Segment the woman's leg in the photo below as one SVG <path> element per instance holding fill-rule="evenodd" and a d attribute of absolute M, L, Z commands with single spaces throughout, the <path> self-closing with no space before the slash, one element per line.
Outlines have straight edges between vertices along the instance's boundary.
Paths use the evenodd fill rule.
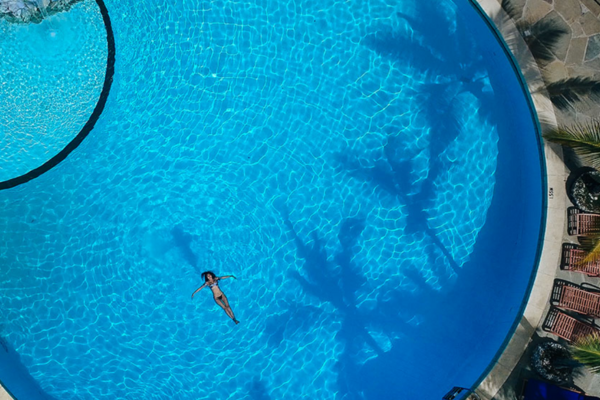
<path fill-rule="evenodd" d="M 230 317 L 231 318 L 233 319 L 236 324 L 240 322 L 238 321 L 237 321 L 231 308 L 229 305 L 229 303 L 227 298 L 223 293 L 222 297 L 224 304 L 226 308 L 226 311 Z M 227 312 L 228 311 L 230 312 Z"/>
<path fill-rule="evenodd" d="M 216 303 L 224 310 L 229 317 L 235 321 L 235 318 L 232 311 L 231 311 L 230 307 L 226 306 L 223 300 L 224 299 L 226 299 L 224 295 L 217 297 L 214 298 Z"/>

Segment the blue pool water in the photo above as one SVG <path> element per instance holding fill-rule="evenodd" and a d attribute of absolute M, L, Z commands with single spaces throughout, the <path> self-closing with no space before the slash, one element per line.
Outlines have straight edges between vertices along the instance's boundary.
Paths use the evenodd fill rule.
<path fill-rule="evenodd" d="M 93 131 L 65 161 L 33 181 L 0 193 L 1 322 L 0 380 L 19 399 L 438 399 L 454 385 L 472 386 L 495 358 L 520 311 L 536 263 L 542 216 L 542 171 L 535 127 L 522 89 L 505 54 L 481 18 L 466 0 L 445 0 L 429 6 L 420 1 L 210 1 L 138 2 L 106 0 L 116 44 L 115 74 L 108 102 Z M 189 296 L 201 284 L 200 273 L 206 269 L 239 277 L 220 284 L 241 324 L 236 327 L 204 290 L 192 301 Z M 74 7 L 97 22 L 93 1 Z"/>

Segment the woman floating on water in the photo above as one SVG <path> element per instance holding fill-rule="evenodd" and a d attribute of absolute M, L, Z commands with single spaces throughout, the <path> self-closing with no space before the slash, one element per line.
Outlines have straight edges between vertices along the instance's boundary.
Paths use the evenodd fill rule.
<path fill-rule="evenodd" d="M 220 290 L 218 282 L 220 280 L 231 278 L 238 279 L 232 275 L 218 277 L 211 271 L 206 271 L 201 274 L 201 277 L 204 278 L 205 282 L 202 286 L 197 289 L 192 295 L 193 300 L 194 295 L 202 289 L 207 286 L 212 290 L 215 302 L 219 305 L 236 324 L 239 324 L 239 322 L 235 317 L 233 312 L 230 306 L 227 298 L 224 293 Z"/>

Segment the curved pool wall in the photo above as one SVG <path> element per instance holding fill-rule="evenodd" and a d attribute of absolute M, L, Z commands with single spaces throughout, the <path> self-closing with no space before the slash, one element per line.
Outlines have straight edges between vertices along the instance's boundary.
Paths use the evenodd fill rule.
<path fill-rule="evenodd" d="M 407 229 L 406 203 L 398 205 L 376 185 L 356 185 L 357 167 L 342 187 L 353 188 L 342 197 L 361 206 L 336 203 L 337 211 L 312 206 L 313 198 L 340 197 L 306 184 L 302 177 L 325 172 L 327 163 L 313 163 L 323 158 L 307 142 L 278 138 L 262 150 L 260 134 L 243 133 L 259 146 L 239 148 L 259 171 L 260 184 L 240 178 L 239 171 L 249 175 L 254 169 L 229 167 L 243 165 L 234 138 L 228 139 L 227 153 L 203 145 L 220 140 L 226 131 L 216 129 L 236 120 L 219 120 L 214 115 L 233 113 L 262 100 L 259 95 L 247 103 L 207 101 L 220 93 L 213 83 L 204 90 L 205 115 L 188 99 L 203 95 L 182 84 L 181 78 L 197 81 L 185 58 L 200 57 L 192 64 L 206 64 L 186 39 L 201 27 L 210 33 L 214 48 L 224 29 L 248 26 L 234 23 L 230 7 L 213 3 L 191 8 L 188 13 L 166 5 L 159 16 L 147 9 L 144 36 L 130 23 L 132 16 L 126 4 L 108 1 L 118 50 L 114 89 L 92 134 L 62 164 L 27 184 L 1 192 L 3 237 L 2 337 L 17 350 L 23 367 L 49 395 L 58 398 L 296 398 L 304 396 L 319 398 L 387 398 L 400 394 L 407 398 L 438 399 L 453 385 L 471 386 L 488 366 L 510 331 L 527 293 L 529 279 L 535 266 L 542 213 L 542 171 L 537 133 L 524 94 L 511 66 L 489 30 L 467 2 L 457 2 L 462 21 L 467 20 L 485 60 L 496 107 L 484 109 L 498 135 L 481 144 L 497 151 L 479 156 L 494 163 L 491 199 L 479 183 L 491 181 L 476 169 L 473 187 L 483 191 L 481 197 L 457 185 L 455 192 L 442 192 L 452 200 L 464 192 L 473 213 L 486 224 L 475 225 L 476 244 L 457 243 L 459 268 L 442 261 L 449 258 L 440 249 L 448 238 L 470 237 L 470 231 L 456 231 L 461 222 L 448 226 L 448 236 L 439 235 L 442 246 L 428 239 L 427 229 L 418 230 L 409 237 L 414 243 L 396 236 L 406 251 L 397 263 L 386 263 L 382 255 L 396 259 L 385 247 L 371 254 L 363 249 L 376 238 L 380 243 Z M 223 285 L 242 326 L 231 327 L 207 297 L 190 304 L 188 295 L 195 287 L 205 259 L 221 273 L 235 273 L 240 279 Z M 28 398 L 26 383 L 0 376 L 17 399 Z M 271 165 L 271 150 L 285 145 L 297 150 L 277 156 L 283 163 Z M 227 54 L 235 49 L 225 49 L 214 66 L 227 78 Z M 298 158 L 288 177 L 303 184 L 292 185 L 277 174 Z M 386 210 L 387 220 L 360 190 L 363 186 Z M 222 23 L 206 21 L 210 9 L 221 12 Z M 419 157 L 407 173 L 419 180 Z M 314 286 L 314 267 L 328 278 Z M 466 105 L 473 112 L 488 103 L 479 100 Z M 293 119 L 280 127 L 300 134 Z M 339 4 L 332 14 L 342 23 L 345 15 Z M 469 146 L 460 161 L 471 163 Z M 290 111 L 304 113 L 311 122 L 309 108 Z M 271 113 L 270 127 L 281 124 Z M 270 111 L 273 103 L 261 105 L 262 112 Z M 189 21 L 200 16 L 206 25 Z M 258 112 L 249 125 L 260 122 Z M 382 9 L 370 8 L 375 18 Z M 278 29 L 272 22 L 265 29 Z"/>
<path fill-rule="evenodd" d="M 495 88 L 501 85 L 500 80 L 507 82 L 515 80 L 516 84 L 508 90 L 502 92 L 507 104 L 511 104 L 508 111 L 515 111 L 507 128 L 508 135 L 500 136 L 496 190 L 505 190 L 514 194 L 513 200 L 504 202 L 493 202 L 489 210 L 486 226 L 482 230 L 474 255 L 478 253 L 483 265 L 497 262 L 509 265 L 505 273 L 515 273 L 520 282 L 514 289 L 518 296 L 522 296 L 520 304 L 514 303 L 504 305 L 505 318 L 502 323 L 509 323 L 512 319 L 512 326 L 506 331 L 501 329 L 491 333 L 492 337 L 502 340 L 502 344 L 498 347 L 496 354 L 473 387 L 480 384 L 495 367 L 518 327 L 529 299 L 540 261 L 546 228 L 547 198 L 546 164 L 538 115 L 526 81 L 520 70 L 519 61 L 536 63 L 529 53 L 521 55 L 523 60 L 516 60 L 494 23 L 495 19 L 510 18 L 501 10 L 484 12 L 479 0 L 469 0 L 472 4 L 468 11 L 481 17 L 480 23 L 473 25 L 473 30 L 482 35 L 496 40 L 505 56 L 504 61 L 497 64 L 498 70 L 494 76 L 500 78 Z M 503 255 L 488 248 L 493 243 L 494 237 L 502 237 L 506 251 Z M 485 384 L 495 386 L 497 377 L 493 376 L 492 382 Z M 528 135 L 522 135 L 524 126 L 528 128 Z M 526 259 L 519 260 L 520 255 L 527 255 Z M 519 225 L 520 220 L 527 221 L 524 225 Z M 551 122 L 553 115 L 545 117 Z M 487 259 L 490 254 L 498 256 Z M 479 246 L 485 242 L 488 246 Z M 535 79 L 535 73 L 530 78 Z"/>
<path fill-rule="evenodd" d="M 102 0 L 79 3 L 69 12 L 58 14 L 38 24 L 15 24 L 0 20 L 0 34 L 2 38 L 3 56 L 0 62 L 0 96 L 3 100 L 0 106 L 0 190 L 21 184 L 40 175 L 53 167 L 65 158 L 91 130 L 105 103 L 112 76 L 112 66 L 114 62 L 114 43 L 107 13 Z"/>

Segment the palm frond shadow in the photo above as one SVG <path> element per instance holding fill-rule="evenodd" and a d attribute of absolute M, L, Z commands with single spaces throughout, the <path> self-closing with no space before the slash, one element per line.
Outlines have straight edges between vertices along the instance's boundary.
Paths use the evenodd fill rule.
<path fill-rule="evenodd" d="M 361 166 L 356 157 L 350 157 L 348 152 L 338 154 L 337 160 L 341 169 L 353 177 L 372 184 L 375 188 L 397 199 L 404 205 L 404 209 L 408 214 L 405 232 L 409 234 L 420 232 L 425 233 L 446 258 L 447 262 L 457 275 L 461 269 L 453 257 L 451 252 L 438 237 L 436 232 L 429 227 L 427 210 L 432 204 L 435 194 L 435 188 L 434 183 L 439 175 L 444 169 L 443 163 L 439 161 L 439 155 L 447 147 L 446 139 L 449 143 L 455 138 L 449 129 L 445 140 L 440 138 L 433 141 L 431 151 L 432 165 L 427 178 L 420 184 L 420 190 L 416 191 L 411 180 L 411 160 L 406 160 L 399 157 L 402 150 L 399 139 L 393 136 L 389 137 L 384 149 L 385 161 L 381 160 L 375 163 L 374 167 L 366 168 Z M 428 248 L 427 255 L 429 259 L 435 259 L 434 248 Z"/>
<path fill-rule="evenodd" d="M 575 77 L 560 80 L 547 84 L 546 88 L 551 101 L 555 104 L 557 108 L 564 110 L 568 108 L 574 109 L 574 102 L 587 100 L 600 100 L 600 81 L 587 77 Z"/>
<path fill-rule="evenodd" d="M 515 20 L 517 20 L 521 17 L 522 13 L 518 12 L 516 6 L 512 1 L 508 0 L 502 0 L 501 4 L 501 8 L 507 13 L 509 17 Z"/>
<path fill-rule="evenodd" d="M 536 61 L 542 69 L 552 61 L 556 59 L 556 45 L 570 32 L 564 27 L 560 26 L 556 20 L 545 18 L 536 22 L 529 20 L 520 20 L 515 23 L 517 30 L 520 34 L 520 38 L 514 37 L 510 31 L 502 28 L 506 22 L 507 15 L 516 20 L 520 18 L 516 13 L 514 4 L 509 0 L 502 0 L 502 7 L 506 13 L 498 13 L 494 18 L 495 24 L 499 26 L 511 50 L 518 61 L 523 74 L 529 83 L 537 81 L 537 64 L 531 61 Z M 571 77 L 556 81 L 552 81 L 547 75 L 541 74 L 546 85 L 535 89 L 535 92 L 549 98 L 556 108 L 560 110 L 575 109 L 575 103 L 583 101 L 595 101 L 600 100 L 600 81 L 589 77 Z M 529 56 L 527 52 L 531 53 L 533 59 Z"/>
<path fill-rule="evenodd" d="M 284 222 L 296 245 L 298 256 L 304 260 L 304 276 L 296 271 L 290 273 L 306 293 L 334 306 L 337 314 L 342 318 L 341 328 L 336 335 L 336 339 L 344 343 L 343 352 L 339 357 L 336 367 L 339 371 L 338 380 L 339 389 L 343 394 L 342 398 L 375 398 L 368 396 L 364 397 L 358 394 L 376 392 L 378 384 L 360 379 L 361 374 L 371 361 L 365 364 L 356 359 L 356 356 L 365 345 L 369 348 L 380 358 L 390 361 L 391 359 L 369 332 L 371 328 L 376 328 L 390 337 L 395 337 L 399 332 L 410 333 L 414 331 L 414 327 L 398 318 L 398 311 L 411 306 L 414 302 L 407 293 L 396 291 L 386 300 L 378 300 L 375 308 L 369 311 L 360 311 L 357 306 L 356 292 L 366 282 L 366 278 L 358 273 L 352 262 L 354 255 L 354 250 L 365 227 L 365 220 L 361 218 L 347 218 L 342 222 L 338 235 L 341 251 L 335 254 L 331 263 L 323 242 L 316 231 L 311 233 L 311 240 L 305 242 L 300 237 L 286 214 Z M 401 363 L 401 358 L 393 358 L 395 364 Z M 422 289 L 431 291 L 426 282 Z"/>
<path fill-rule="evenodd" d="M 548 62 L 555 59 L 554 48 L 564 35 L 568 34 L 568 31 L 561 27 L 553 20 L 541 20 L 534 23 L 530 21 L 519 21 L 516 25 L 524 40 L 535 59 L 541 62 Z"/>
<path fill-rule="evenodd" d="M 430 167 L 426 180 L 417 188 L 410 182 L 412 161 L 402 157 L 402 150 L 397 137 L 392 134 L 388 135 L 384 148 L 385 161 L 378 161 L 372 168 L 365 168 L 347 154 L 338 154 L 339 165 L 350 175 L 368 182 L 401 200 L 409 213 L 408 232 L 423 230 L 446 257 L 451 267 L 457 272 L 459 268 L 451 253 L 428 226 L 426 208 L 431 205 L 435 195 L 434 183 L 445 167 L 440 156 L 456 139 L 461 132 L 458 113 L 461 109 L 460 94 L 466 92 L 473 94 L 482 104 L 478 111 L 482 118 L 489 120 L 495 118 L 492 94 L 484 92 L 485 72 L 479 70 L 477 62 L 481 56 L 475 53 L 475 47 L 463 24 L 439 24 L 433 27 L 429 20 L 444 21 L 448 20 L 442 8 L 429 2 L 419 2 L 417 15 L 427 15 L 427 21 L 398 12 L 399 18 L 405 21 L 407 26 L 405 30 L 385 27 L 368 36 L 364 43 L 382 56 L 417 70 L 417 74 L 426 78 L 425 82 L 418 87 L 418 96 L 422 99 L 419 108 L 429 125 L 430 139 L 429 155 Z"/>

